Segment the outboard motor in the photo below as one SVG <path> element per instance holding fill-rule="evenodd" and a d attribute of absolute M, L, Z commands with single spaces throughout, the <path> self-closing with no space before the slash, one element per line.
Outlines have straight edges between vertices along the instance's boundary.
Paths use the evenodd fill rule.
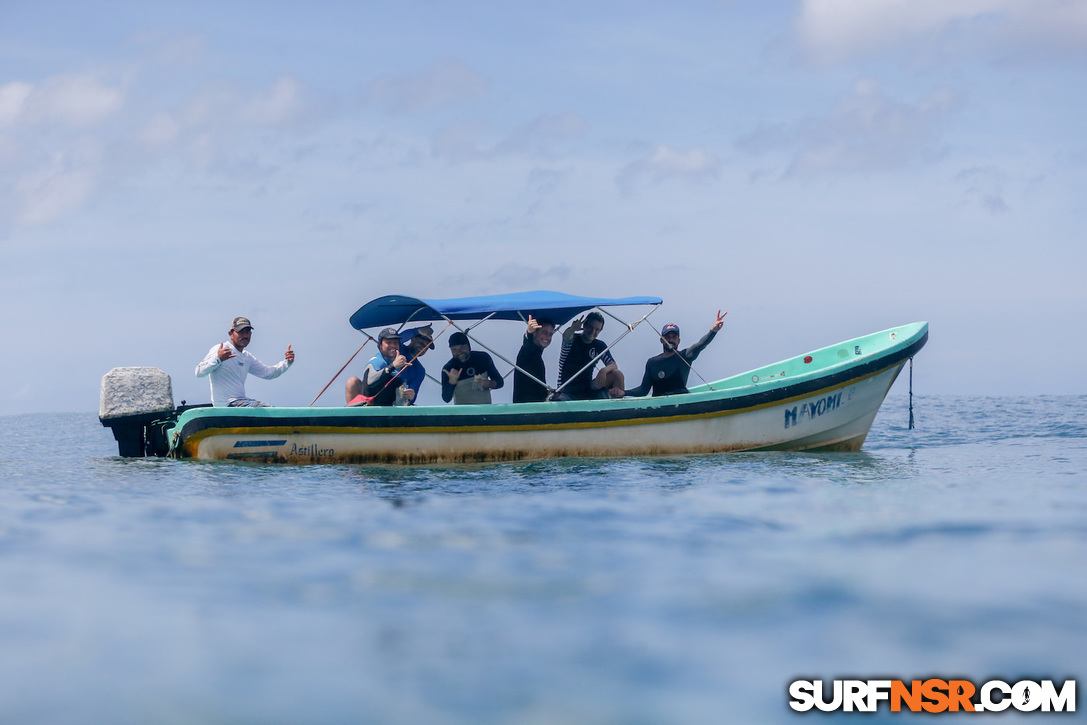
<path fill-rule="evenodd" d="M 176 420 L 177 414 L 174 410 L 171 381 L 167 373 L 152 367 L 117 367 L 109 371 L 102 379 L 99 417 L 103 426 L 111 428 L 118 444 L 119 454 L 124 457 L 142 457 L 146 455 L 165 456 L 168 450 L 164 429 Z"/>

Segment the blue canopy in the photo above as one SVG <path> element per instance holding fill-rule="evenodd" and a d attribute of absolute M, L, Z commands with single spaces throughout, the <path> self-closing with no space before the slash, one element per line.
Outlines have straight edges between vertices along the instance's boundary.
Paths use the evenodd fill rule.
<path fill-rule="evenodd" d="M 576 296 L 557 292 L 541 290 L 500 295 L 495 295 L 439 300 L 429 300 L 404 296 L 384 296 L 367 303 L 351 316 L 350 323 L 356 329 L 447 319 L 462 320 L 495 319 L 525 321 L 529 316 L 550 318 L 556 325 L 562 325 L 587 310 L 597 307 L 639 305 L 660 305 L 662 300 L 656 297 L 600 298 Z"/>

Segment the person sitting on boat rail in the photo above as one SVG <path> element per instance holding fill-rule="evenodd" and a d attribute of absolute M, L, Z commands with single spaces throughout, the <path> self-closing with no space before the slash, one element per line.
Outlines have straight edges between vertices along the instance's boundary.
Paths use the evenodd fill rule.
<path fill-rule="evenodd" d="M 428 325 L 423 327 L 400 331 L 401 346 L 399 352 L 409 360 L 407 367 L 401 374 L 407 386 L 415 393 L 409 404 L 413 405 L 418 398 L 420 387 L 427 374 L 419 359 L 429 350 L 435 349 L 432 326 Z"/>
<path fill-rule="evenodd" d="M 414 391 L 406 385 L 400 371 L 408 365 L 408 358 L 400 352 L 401 338 L 395 328 L 389 327 L 381 331 L 378 336 L 378 352 L 368 363 L 361 378 L 351 376 L 346 385 L 347 405 L 354 406 L 367 404 L 375 406 L 394 406 L 397 402 L 410 403 L 414 398 Z"/>
<path fill-rule="evenodd" d="M 614 397 L 623 397 L 625 378 L 604 342 L 598 338 L 604 324 L 604 317 L 594 310 L 584 317 L 574 320 L 564 333 L 559 365 L 558 385 L 560 392 L 557 399 L 587 400 Z M 603 366 L 594 377 L 593 370 L 598 363 Z M 599 356 L 590 367 L 589 362 Z"/>
<path fill-rule="evenodd" d="M 687 383 L 692 363 L 702 351 L 714 338 L 723 325 L 725 314 L 718 310 L 716 318 L 709 332 L 695 344 L 683 350 L 679 351 L 680 337 L 679 326 L 669 323 L 661 329 L 661 337 L 663 352 L 647 361 L 644 375 L 641 384 L 636 388 L 623 392 L 627 396 L 643 396 L 652 391 L 652 396 L 659 396 L 688 393 Z"/>
<path fill-rule="evenodd" d="M 453 400 L 455 404 L 491 404 L 491 390 L 503 387 L 504 379 L 495 366 L 492 357 L 486 352 L 471 350 L 470 341 L 464 332 L 456 332 L 449 337 L 449 345 L 452 358 L 442 367 L 442 399 L 447 403 Z"/>
<path fill-rule="evenodd" d="M 212 400 L 213 405 L 237 407 L 269 407 L 263 403 L 246 396 L 244 384 L 248 373 L 264 379 L 273 379 L 283 374 L 293 363 L 295 355 L 289 344 L 285 353 L 285 359 L 272 366 L 266 366 L 245 349 L 251 342 L 253 327 L 246 317 L 235 317 L 228 332 L 229 342 L 222 342 L 211 348 L 206 356 L 196 367 L 195 373 L 197 377 L 209 376 Z"/>
<path fill-rule="evenodd" d="M 550 392 L 546 386 L 546 367 L 542 356 L 544 349 L 550 345 L 555 329 L 555 323 L 547 317 L 536 319 L 530 314 L 522 345 L 516 358 L 516 368 L 514 372 L 513 393 L 513 403 L 545 402 Z"/>

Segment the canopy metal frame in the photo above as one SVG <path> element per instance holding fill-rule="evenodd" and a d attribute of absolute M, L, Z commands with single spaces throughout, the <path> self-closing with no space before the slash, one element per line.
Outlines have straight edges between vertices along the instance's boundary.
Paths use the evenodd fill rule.
<path fill-rule="evenodd" d="M 470 341 L 477 344 L 489 353 L 493 354 L 530 379 L 544 387 L 552 395 L 560 393 L 570 382 L 587 369 L 591 368 L 604 354 L 647 319 L 652 313 L 656 311 L 661 303 L 655 303 L 653 308 L 634 323 L 629 323 L 608 312 L 609 316 L 623 324 L 627 329 L 601 352 L 591 359 L 589 363 L 579 370 L 558 388 L 554 388 L 522 368 L 503 355 L 469 333 L 473 329 L 494 316 L 493 312 L 472 325 L 462 327 L 455 321 L 444 315 L 441 318 L 467 336 Z"/>
<path fill-rule="evenodd" d="M 664 302 L 659 298 L 650 297 L 606 298 L 589 298 L 544 291 L 511 295 L 494 295 L 486 297 L 451 300 L 427 300 L 405 296 L 389 296 L 375 299 L 351 316 L 352 325 L 368 339 L 363 344 L 310 404 L 312 406 L 364 347 L 376 339 L 363 328 L 377 325 L 356 326 L 356 320 L 367 319 L 363 312 L 378 302 L 390 301 L 394 305 L 400 304 L 401 312 L 406 303 L 413 302 L 417 306 L 406 314 L 378 316 L 382 320 L 388 319 L 390 325 L 399 323 L 398 332 L 414 321 L 442 320 L 463 333 L 475 344 L 497 357 L 525 376 L 543 387 L 552 396 L 556 395 L 586 370 L 592 368 L 607 352 L 647 319 Z M 539 316 L 550 311 L 560 317 L 562 324 L 594 308 L 623 324 L 626 330 L 559 387 L 553 388 L 471 334 L 473 329 L 498 315 L 500 319 L 525 322 L 525 312 Z M 440 309 L 450 303 L 474 302 L 478 299 L 489 304 L 495 303 L 499 306 L 480 318 L 467 317 L 472 311 L 463 307 L 447 314 Z M 635 306 L 648 305 L 653 307 L 634 323 L 628 323 L 605 308 L 609 306 Z M 509 306 L 509 302 L 514 300 L 527 302 L 524 307 Z M 453 315 L 462 320 L 472 320 L 472 324 L 464 325 L 458 324 Z M 438 380 L 428 373 L 426 377 L 439 384 Z"/>

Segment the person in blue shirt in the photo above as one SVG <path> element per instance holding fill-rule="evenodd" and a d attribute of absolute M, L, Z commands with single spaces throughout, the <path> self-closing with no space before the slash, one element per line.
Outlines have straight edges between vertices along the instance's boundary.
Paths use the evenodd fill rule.
<path fill-rule="evenodd" d="M 378 336 L 378 352 L 368 363 L 361 377 L 351 377 L 346 383 L 347 406 L 367 405 L 380 406 L 391 406 L 396 404 L 398 396 L 398 388 L 405 387 L 399 397 L 409 402 L 414 396 L 414 392 L 404 386 L 404 381 L 399 373 L 408 363 L 407 358 L 400 353 L 400 335 L 394 328 L 390 327 L 381 331 Z"/>
<path fill-rule="evenodd" d="M 413 391 L 414 395 L 408 405 L 414 405 L 418 398 L 420 387 L 426 376 L 426 371 L 419 359 L 429 350 L 435 349 L 432 326 L 428 325 L 423 327 L 400 331 L 400 353 L 409 361 L 407 367 L 400 375 L 404 380 L 404 384 Z"/>
<path fill-rule="evenodd" d="M 413 405 L 419 387 L 425 375 L 425 371 L 417 359 L 429 349 L 433 349 L 431 327 L 409 330 L 408 343 L 404 345 L 404 333 L 399 333 L 393 328 L 387 328 L 378 333 L 378 352 L 368 363 L 361 377 L 350 377 L 346 384 L 345 392 L 348 406 L 365 405 L 385 406 L 397 404 Z"/>

